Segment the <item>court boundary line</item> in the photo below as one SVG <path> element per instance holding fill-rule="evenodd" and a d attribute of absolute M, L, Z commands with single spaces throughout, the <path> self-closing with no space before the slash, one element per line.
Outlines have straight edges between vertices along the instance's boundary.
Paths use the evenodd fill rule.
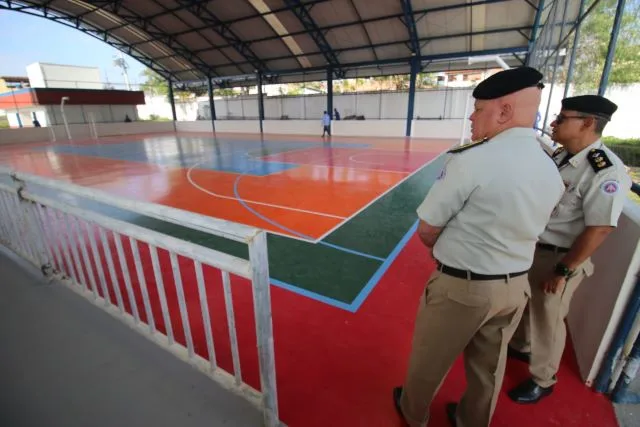
<path fill-rule="evenodd" d="M 273 204 L 265 202 L 254 201 L 254 200 L 243 199 L 245 202 L 274 208 L 293 211 L 308 214 L 320 216 L 341 220 L 348 218 L 346 217 L 340 216 L 321 212 L 313 211 L 280 205 Z M 237 197 L 223 195 L 216 193 L 201 186 L 192 178 L 192 174 L 193 170 L 205 162 L 198 162 L 189 168 L 186 175 L 189 182 L 192 186 L 201 191 L 212 196 L 230 200 L 238 201 Z M 240 174 L 235 173 L 238 175 L 245 175 L 244 173 Z M 222 171 L 213 171 L 216 172 L 224 172 Z"/>
<path fill-rule="evenodd" d="M 400 180 L 395 184 L 373 199 L 364 206 L 350 216 L 318 238 L 318 241 L 321 241 L 329 237 L 332 233 L 336 231 L 341 227 L 346 224 L 358 215 L 367 209 L 372 205 L 412 177 L 423 170 L 425 168 L 433 163 L 441 157 L 447 154 L 448 150 L 442 152 L 408 175 Z"/>
<path fill-rule="evenodd" d="M 347 311 L 355 314 L 362 306 L 399 255 L 416 232 L 420 220 L 416 220 L 376 270 L 365 285 L 356 296 L 350 304 L 318 293 L 301 287 L 298 285 L 288 283 L 274 278 L 270 278 L 271 284 L 278 287 L 299 295 L 333 307 Z"/>

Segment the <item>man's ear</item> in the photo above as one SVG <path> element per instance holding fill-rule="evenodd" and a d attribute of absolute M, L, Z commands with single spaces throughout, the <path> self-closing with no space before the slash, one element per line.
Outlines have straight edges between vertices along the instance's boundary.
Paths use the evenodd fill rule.
<path fill-rule="evenodd" d="M 511 120 L 513 116 L 514 111 L 513 110 L 513 106 L 511 103 L 505 102 L 500 105 L 500 115 L 498 119 L 499 124 L 503 124 Z"/>
<path fill-rule="evenodd" d="M 592 116 L 588 116 L 581 122 L 583 122 L 582 126 L 584 130 L 591 128 L 593 125 L 594 129 L 596 124 L 596 119 Z"/>

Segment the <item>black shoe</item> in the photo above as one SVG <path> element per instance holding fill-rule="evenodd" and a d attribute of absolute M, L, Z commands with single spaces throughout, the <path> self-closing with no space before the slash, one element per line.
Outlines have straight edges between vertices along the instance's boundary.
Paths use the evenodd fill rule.
<path fill-rule="evenodd" d="M 458 403 L 449 403 L 446 405 L 446 409 L 447 417 L 450 423 L 453 427 L 457 427 L 456 415 Z"/>
<path fill-rule="evenodd" d="M 538 385 L 532 379 L 528 379 L 508 392 L 508 396 L 515 402 L 521 404 L 532 404 L 536 403 L 543 398 L 551 394 L 553 391 L 554 386 L 552 386 L 545 388 Z"/>
<path fill-rule="evenodd" d="M 531 353 L 527 352 L 521 352 L 512 348 L 513 347 L 508 347 L 507 355 L 509 359 L 510 358 L 511 358 L 522 361 L 526 363 L 530 363 L 530 359 Z"/>
<path fill-rule="evenodd" d="M 404 416 L 401 409 L 401 399 L 403 388 L 401 387 L 395 387 L 393 390 L 393 399 L 395 408 L 398 413 L 402 418 L 404 421 Z"/>

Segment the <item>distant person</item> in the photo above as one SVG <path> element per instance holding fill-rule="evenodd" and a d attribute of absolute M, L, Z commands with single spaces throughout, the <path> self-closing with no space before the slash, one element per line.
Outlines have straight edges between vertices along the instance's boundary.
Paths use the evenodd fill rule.
<path fill-rule="evenodd" d="M 341 120 L 340 114 L 339 113 L 337 109 L 338 108 L 334 108 L 334 114 L 335 120 Z"/>
<path fill-rule="evenodd" d="M 33 126 L 38 128 L 42 126 L 41 125 L 39 121 L 38 122 L 37 118 L 34 118 L 33 121 Z"/>
<path fill-rule="evenodd" d="M 324 138 L 325 137 L 325 133 L 328 133 L 329 136 L 331 136 L 330 126 L 331 124 L 331 118 L 327 111 L 324 111 L 323 118 L 322 117 L 323 128 L 323 132 L 322 137 Z"/>
<path fill-rule="evenodd" d="M 132 122 L 133 121 L 129 118 L 128 114 L 126 114 L 125 119 L 124 121 L 128 123 L 128 122 Z"/>

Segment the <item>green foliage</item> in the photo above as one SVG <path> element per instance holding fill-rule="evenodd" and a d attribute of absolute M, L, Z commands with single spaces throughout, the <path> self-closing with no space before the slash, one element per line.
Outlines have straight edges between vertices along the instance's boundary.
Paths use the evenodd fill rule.
<path fill-rule="evenodd" d="M 0 129 L 7 128 L 9 128 L 9 124 L 7 116 L 0 116 Z"/>
<path fill-rule="evenodd" d="M 576 93 L 583 93 L 592 92 L 597 89 L 604 66 L 617 5 L 617 0 L 602 0 L 582 23 L 576 58 L 574 80 L 576 87 Z M 640 0 L 629 0 L 626 5 L 617 41 L 617 45 L 609 79 L 609 84 L 628 84 L 640 82 L 640 22 L 638 18 L 640 11 Z"/>
<path fill-rule="evenodd" d="M 606 145 L 636 145 L 640 146 L 640 138 L 620 138 L 614 137 L 608 136 L 610 137 L 603 137 L 602 140 Z"/>

